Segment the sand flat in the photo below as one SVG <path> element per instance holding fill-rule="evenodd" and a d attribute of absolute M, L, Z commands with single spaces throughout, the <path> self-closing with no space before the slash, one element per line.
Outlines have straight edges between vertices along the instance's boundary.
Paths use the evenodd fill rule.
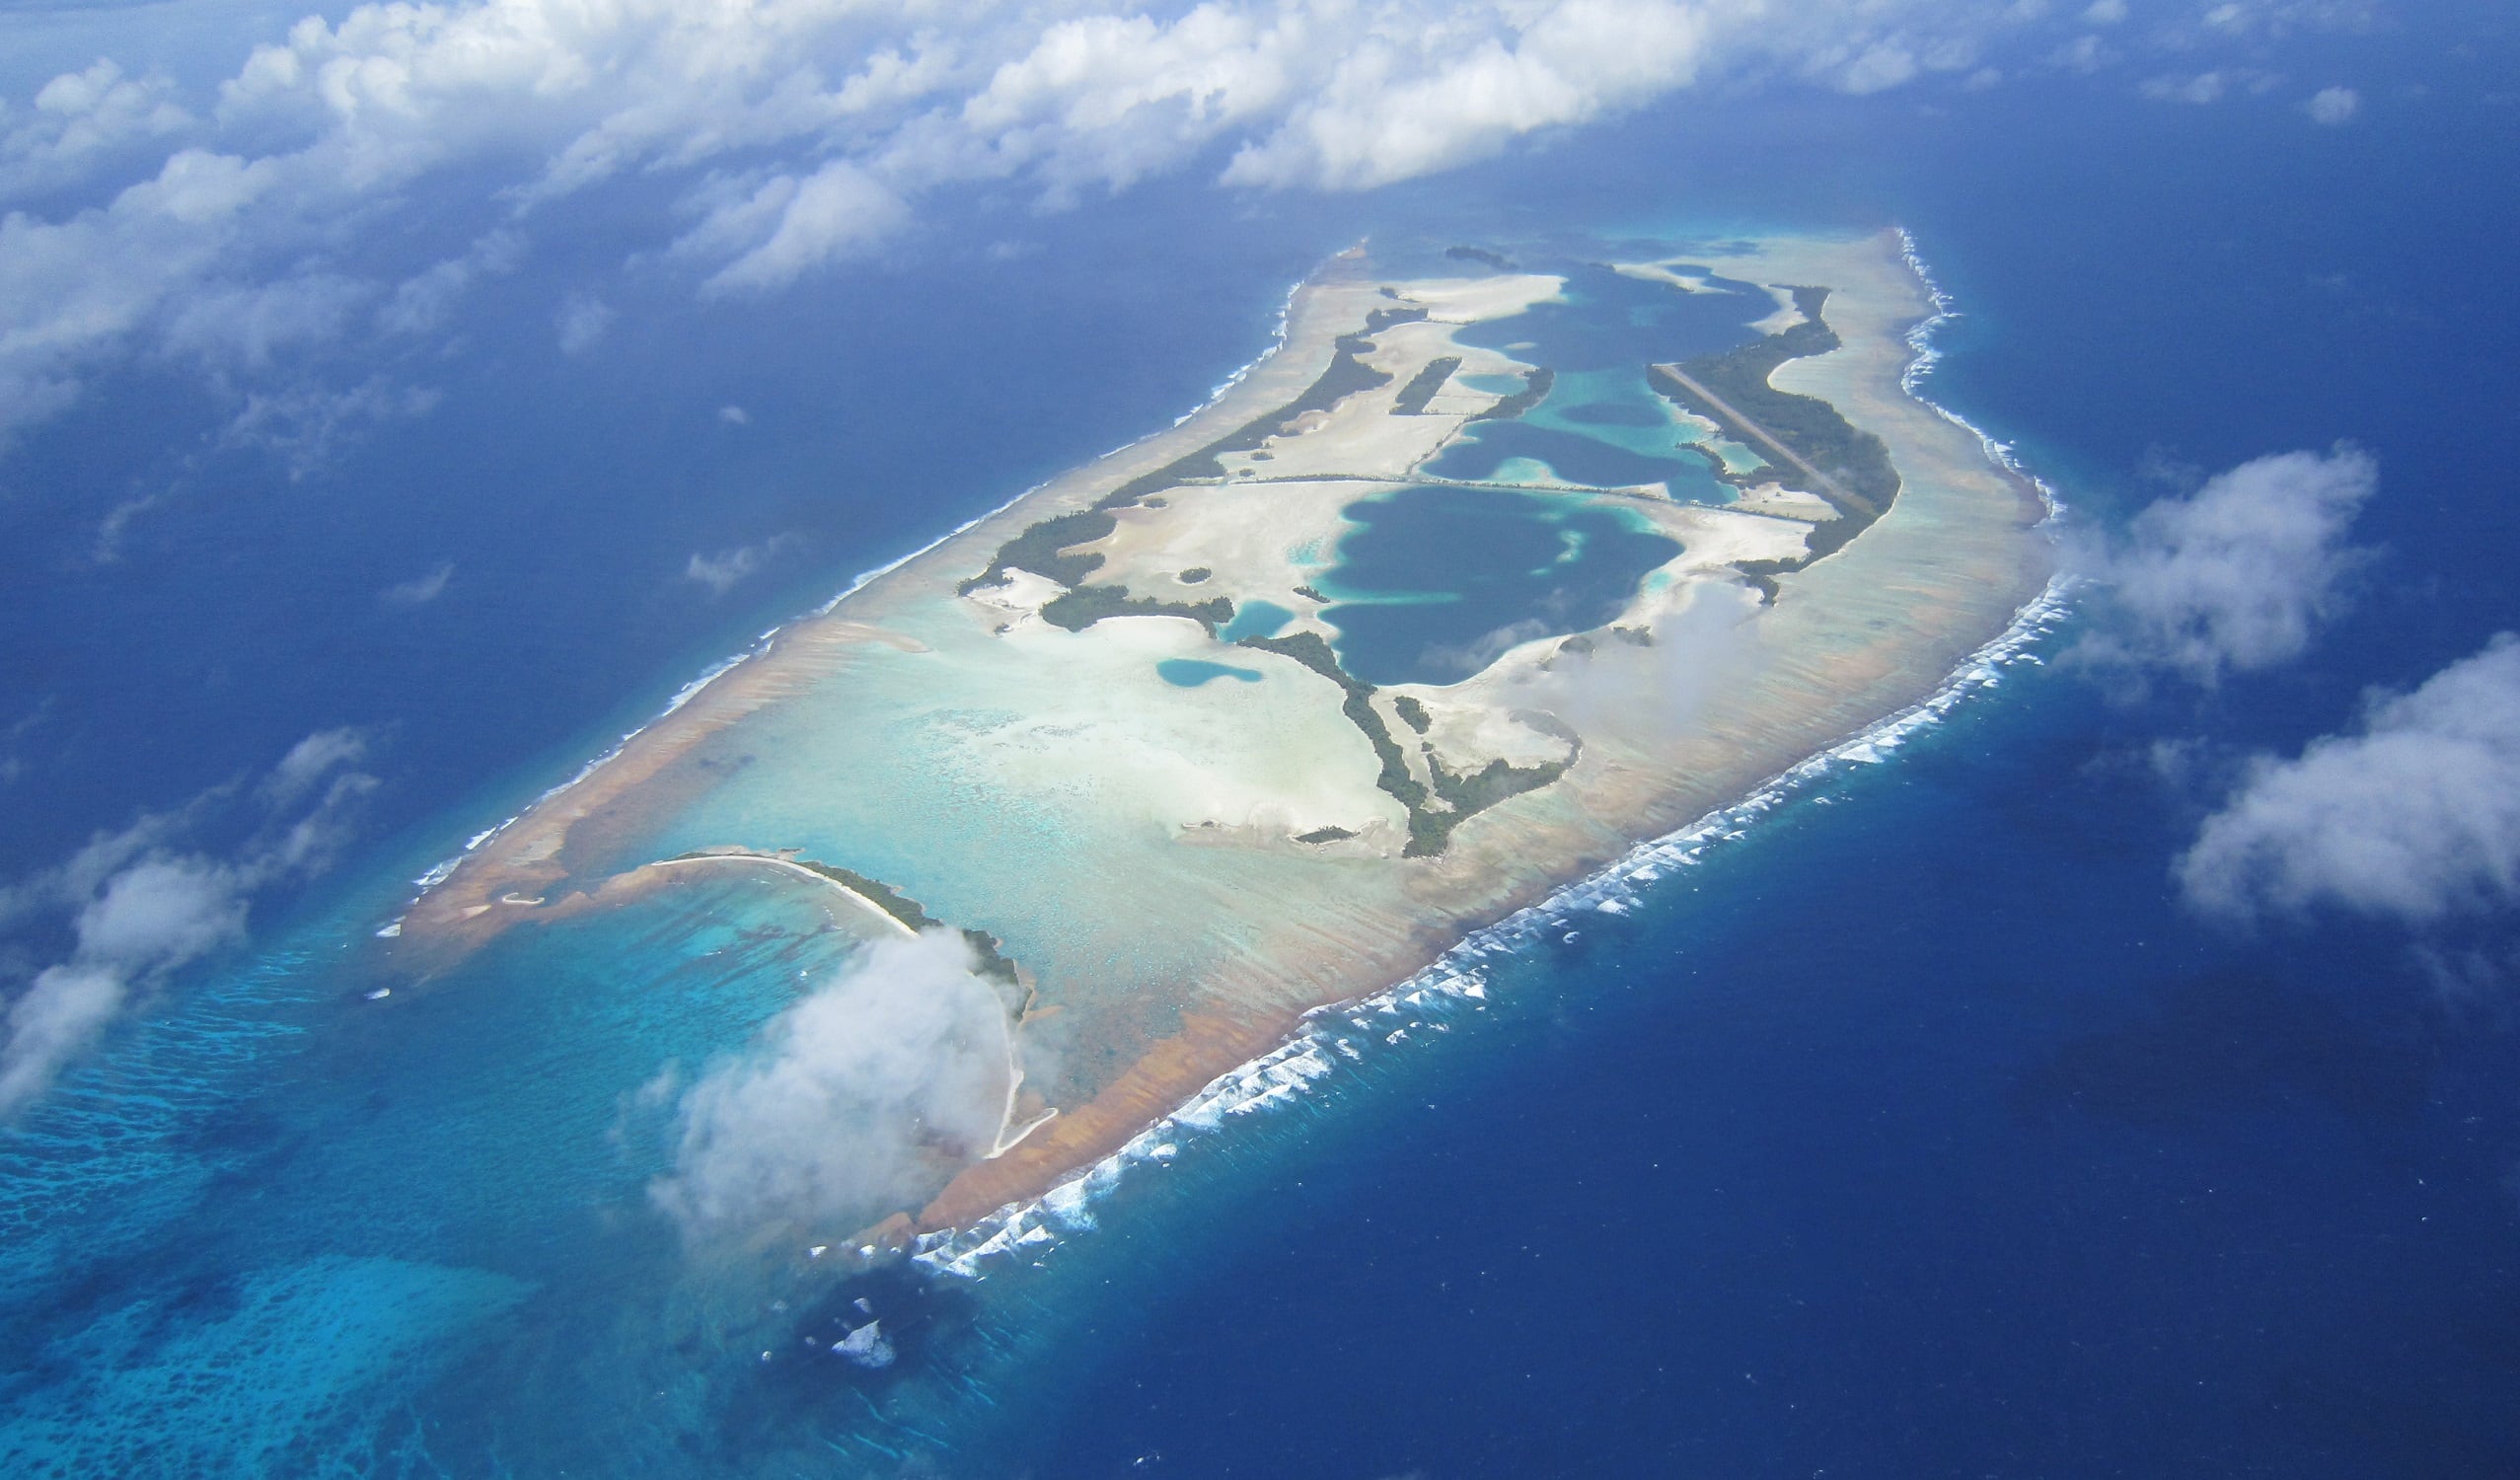
<path fill-rule="evenodd" d="M 1415 971 L 1460 934 L 1712 808 L 1924 694 L 2044 584 L 2046 555 L 2031 491 L 1898 384 L 1926 296 L 1889 237 L 1780 240 L 1682 260 L 1762 285 L 1826 284 L 1839 350 L 1785 363 L 1773 385 L 1825 400 L 1888 446 L 1902 482 L 1892 508 L 1832 556 L 1778 576 L 1765 603 L 1735 564 L 1799 557 L 1820 500 L 1801 487 L 1740 511 L 1598 488 L 1531 495 L 1609 510 L 1679 542 L 1596 629 L 1501 640 L 1493 661 L 1460 683 L 1388 686 L 1357 711 L 1353 685 L 1293 653 L 1224 642 L 1193 604 L 1271 602 L 1291 613 L 1276 637 L 1335 642 L 1342 634 L 1303 588 L 1332 580 L 1355 503 L 1424 487 L 1414 469 L 1461 428 L 1461 415 L 1393 415 L 1393 398 L 1417 368 L 1445 355 L 1493 365 L 1450 333 L 1557 294 L 1561 279 L 1525 273 L 1385 283 L 1346 257 L 1296 296 L 1284 347 L 1182 425 L 1064 476 L 805 622 L 479 850 L 411 911 L 397 946 L 420 962 L 584 901 L 609 881 L 682 852 L 732 848 L 843 865 L 917 899 L 933 917 L 996 936 L 1043 1011 L 1016 1031 L 1026 1085 L 1059 1113 L 1002 1155 L 939 1167 L 918 1226 L 962 1224 L 1105 1154 L 1207 1081 L 1283 1039 L 1305 1009 L 1367 994 Z M 962 589 L 1044 519 L 1091 511 L 1152 479 L 1063 557 L 1100 557 L 1080 580 L 1167 610 L 1112 613 L 1074 630 L 1070 584 L 1028 567 L 975 591 Z M 1429 312 L 1378 333 L 1364 363 L 1387 379 L 1276 421 L 1333 368 L 1341 340 L 1398 303 Z M 1495 766 L 1545 777 L 1471 814 L 1394 793 L 1393 766 L 1422 793 Z M 1185 659 L 1248 674 L 1178 684 L 1161 667 Z M 1238 434 L 1246 444 L 1198 467 L 1200 450 Z M 1421 704 L 1422 735 L 1398 702 Z"/>

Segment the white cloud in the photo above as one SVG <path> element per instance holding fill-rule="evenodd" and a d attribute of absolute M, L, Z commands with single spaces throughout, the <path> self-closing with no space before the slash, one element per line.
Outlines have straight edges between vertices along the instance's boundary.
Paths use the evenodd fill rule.
<path fill-rule="evenodd" d="M 2096 34 L 2087 34 L 2053 51 L 2048 59 L 2051 66 L 2086 74 L 2096 73 L 2119 61 L 2118 53 Z"/>
<path fill-rule="evenodd" d="M 2353 119 L 2360 111 L 2361 97 L 2354 89 L 2338 86 L 2333 86 L 2321 90 L 2312 97 L 2304 107 L 2314 122 L 2330 126 L 2341 125 Z"/>
<path fill-rule="evenodd" d="M 144 143 L 185 133 L 196 120 L 175 101 L 175 83 L 161 75 L 130 79 L 111 59 L 101 59 L 85 70 L 56 76 L 35 94 L 31 114 L 19 114 L 0 106 L 0 198 L 19 196 L 72 182 L 99 163 L 126 154 Z"/>
<path fill-rule="evenodd" d="M 554 319 L 558 345 L 562 353 L 573 357 L 584 353 L 601 341 L 616 317 L 616 311 L 590 294 L 576 293 L 566 297 Z"/>
<path fill-rule="evenodd" d="M 1007 1008 L 977 974 L 971 948 L 953 931 L 933 929 L 918 937 L 878 941 L 771 1022 L 744 1055 L 712 1067 L 682 1097 L 674 1171 L 651 1186 L 651 1198 L 694 1238 L 747 1234 L 780 1220 L 852 1229 L 931 1193 L 954 1169 L 993 1150 L 1005 1125 L 1014 1072 Z"/>
<path fill-rule="evenodd" d="M 1490 156 L 1518 138 L 1539 130 L 1582 123 L 1692 83 L 1706 62 L 1717 15 L 1730 7 L 1686 6 L 1655 0 L 1565 0 L 1514 25 L 1495 13 L 1459 12 L 1443 24 L 1400 7 L 1355 28 L 1327 74 L 1297 94 L 1285 121 L 1239 152 L 1224 176 L 1228 182 L 1276 186 L 1371 187 Z"/>
<path fill-rule="evenodd" d="M 118 833 L 101 833 L 64 862 L 0 889 L 0 929 L 16 929 L 45 918 L 66 916 L 74 943 L 67 958 L 40 970 L 9 1003 L 0 1050 L 0 1118 L 13 1116 L 46 1089 L 63 1067 L 84 1051 L 132 998 L 186 965 L 243 938 L 251 901 L 261 890 L 326 868 L 347 837 L 354 805 L 376 785 L 374 777 L 345 769 L 365 757 L 366 738 L 354 730 L 338 729 L 308 735 L 254 788 L 260 824 L 245 844 L 223 858 L 179 846 L 199 820 L 234 799 L 235 787 L 215 787 L 175 812 L 149 815 Z"/>
<path fill-rule="evenodd" d="M 392 333 L 420 334 L 436 330 L 450 318 L 465 292 L 481 277 L 513 271 L 525 249 L 521 236 L 508 228 L 496 228 L 484 234 L 462 255 L 434 263 L 399 283 L 378 313 L 378 327 Z"/>
<path fill-rule="evenodd" d="M 424 416 L 438 405 L 442 393 L 431 388 L 397 385 L 380 374 L 349 388 L 337 390 L 314 384 L 289 385 L 272 391 L 248 393 L 245 406 L 222 432 L 226 445 L 259 447 L 279 455 L 292 481 L 302 480 L 328 464 L 341 440 L 370 425 Z"/>
<path fill-rule="evenodd" d="M 323 342 L 335 337 L 352 312 L 372 293 L 370 286 L 332 272 L 312 271 L 260 285 L 205 288 L 176 309 L 166 321 L 163 343 L 170 352 L 194 356 L 213 367 L 261 369 L 270 363 L 275 351 Z"/>
<path fill-rule="evenodd" d="M 770 559 L 802 542 L 794 533 L 782 533 L 757 544 L 724 551 L 711 555 L 692 554 L 683 574 L 686 580 L 707 587 L 712 597 L 720 596 L 755 573 Z"/>
<path fill-rule="evenodd" d="M 892 234 L 908 219 L 908 206 L 888 187 L 853 163 L 838 160 L 802 180 L 781 176 L 770 181 L 745 201 L 713 216 L 684 241 L 705 241 L 709 247 L 731 252 L 735 259 L 704 281 L 703 291 L 713 294 L 759 292 L 784 287 L 807 271 L 862 250 Z"/>
<path fill-rule="evenodd" d="M 2377 487 L 2377 466 L 2366 453 L 2341 444 L 2330 453 L 2299 452 L 2260 458 L 2210 479 L 2191 496 L 2159 500 L 2136 517 L 2123 544 L 2083 551 L 2080 563 L 2109 586 L 2112 623 L 2076 647 L 2077 658 L 2102 665 L 2169 670 L 2210 687 L 2226 672 L 2261 669 L 2300 656 L 2318 625 L 2341 606 L 2341 581 L 2369 553 L 2345 547 L 2344 536 L 2361 505 Z"/>
<path fill-rule="evenodd" d="M 2121 24 L 2128 16 L 2128 8 L 2124 0 L 2095 0 L 2092 4 L 2082 12 L 2082 19 L 2088 24 L 2102 26 Z"/>
<path fill-rule="evenodd" d="M 48 84 L 30 114 L 1 117 L 0 171 L 72 169 L 95 200 L 106 169 L 150 177 L 99 206 L 0 220 L 0 436 L 59 411 L 96 368 L 169 341 L 221 344 L 248 368 L 350 332 L 349 308 L 372 301 L 377 333 L 433 333 L 495 253 L 378 269 L 368 251 L 426 211 L 431 227 L 519 234 L 572 193 L 633 175 L 656 181 L 681 210 L 630 225 L 629 257 L 671 237 L 668 256 L 706 294 L 765 294 L 875 249 L 910 226 L 924 197 L 961 183 L 1003 182 L 1053 207 L 1181 168 L 1218 166 L 1226 185 L 1264 188 L 1364 189 L 1453 167 L 1717 78 L 1736 85 L 1790 78 L 1861 94 L 1978 69 L 1995 47 L 2101 66 L 2107 48 L 2041 6 L 1985 0 L 1213 0 L 1152 15 L 1109 0 L 983 0 L 944 11 L 926 0 L 476 0 L 441 4 L 372 3 L 302 21 L 250 53 L 210 106 L 105 63 Z M 2234 7 L 2224 29 L 2267 35 L 2299 6 Z M 2116 3 L 2101 0 L 2083 14 L 2107 25 Z"/>
<path fill-rule="evenodd" d="M 724 424 L 734 426 L 745 426 L 750 424 L 752 420 L 750 413 L 741 406 L 729 404 L 720 407 L 717 411 L 717 419 Z"/>
<path fill-rule="evenodd" d="M 379 593 L 379 600 L 387 606 L 400 607 L 413 607 L 433 602 L 443 594 L 455 569 L 453 561 L 443 561 L 428 572 L 389 587 Z"/>
<path fill-rule="evenodd" d="M 2520 902 L 2520 637 L 2503 632 L 2479 654 L 2450 665 L 2410 694 L 2372 697 L 2355 732 L 2316 740 L 2295 760 L 2259 759 L 2237 793 L 2207 821 L 2176 871 L 2187 900 L 2222 916 L 2296 915 L 2324 905 L 2417 925 Z"/>
<path fill-rule="evenodd" d="M 2210 71 L 2189 75 L 2168 74 L 2150 79 L 2142 85 L 2141 91 L 2146 98 L 2196 105 L 2210 105 L 2220 100 L 2227 90 L 2227 80 L 2221 72 Z"/>
<path fill-rule="evenodd" d="M 260 794 L 273 807 L 288 807 L 304 797 L 318 781 L 338 768 L 356 764 L 368 755 L 368 737 L 355 727 L 339 727 L 310 734 L 290 750 L 263 780 Z"/>

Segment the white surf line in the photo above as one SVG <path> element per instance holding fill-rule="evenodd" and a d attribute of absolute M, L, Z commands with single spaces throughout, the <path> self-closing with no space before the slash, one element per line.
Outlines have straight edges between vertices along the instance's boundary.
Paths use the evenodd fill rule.
<path fill-rule="evenodd" d="M 407 901 L 403 912 L 372 933 L 379 938 L 398 938 L 408 909 L 454 873 L 467 857 L 542 804 L 574 787 L 621 755 L 628 745 L 659 720 L 674 713 L 713 682 L 746 661 L 766 653 L 788 623 L 778 624 L 762 632 L 749 647 L 708 667 L 699 677 L 679 690 L 656 715 L 630 731 L 565 780 L 542 792 L 524 808 L 470 838 L 461 851 L 432 866 L 411 881 L 417 892 Z M 1118 446 L 1079 467 L 1088 467 L 1166 433 L 1217 404 L 1287 347 L 1294 305 L 1311 279 L 1309 275 L 1291 286 L 1279 309 L 1270 345 L 1214 388 L 1206 400 L 1174 419 L 1170 426 Z M 857 573 L 842 589 L 807 614 L 813 617 L 828 617 L 844 601 L 872 582 L 1005 512 L 1066 476 L 1067 471 L 1029 486 L 999 505 L 964 521 L 931 541 L 885 563 Z"/>
<path fill-rule="evenodd" d="M 1465 1000 L 1485 1008 L 1488 957 L 1515 954 L 1555 932 L 1571 935 L 1578 911 L 1624 916 L 1641 902 L 1640 884 L 1654 884 L 1669 869 L 1697 866 L 1713 847 L 1746 838 L 1751 825 L 1838 766 L 1881 764 L 1903 742 L 1947 716 L 1963 701 L 1996 685 L 2003 665 L 2040 661 L 2030 651 L 2070 610 L 2064 581 L 2055 581 L 2019 611 L 2001 635 L 1968 655 L 1929 697 L 1770 777 L 1741 800 L 1705 815 L 1688 827 L 1637 845 L 1614 863 L 1492 925 L 1471 932 L 1419 973 L 1373 995 L 1309 1010 L 1302 1027 L 1280 1046 L 1219 1076 L 1112 1153 L 1062 1180 L 1035 1200 L 1005 1205 L 965 1227 L 922 1235 L 912 1246 L 912 1259 L 938 1274 L 978 1279 L 1009 1255 L 1045 1253 L 1067 1234 L 1094 1228 L 1089 1201 L 1110 1189 L 1133 1164 L 1173 1161 L 1185 1140 L 1220 1130 L 1227 1119 L 1288 1105 L 1337 1069 L 1339 1060 L 1363 1061 L 1358 1039 L 1375 1037 L 1394 1046 L 1420 1030 L 1448 1031 L 1441 1012 Z"/>
<path fill-rule="evenodd" d="M 1623 916 L 1642 900 L 1638 884 L 1653 884 L 1668 869 L 1698 865 L 1712 847 L 1745 838 L 1750 825 L 1839 766 L 1882 764 L 1907 739 L 1945 719 L 1963 701 L 1998 686 L 2003 666 L 2040 661 L 2031 650 L 2070 613 L 2075 580 L 2060 573 L 2017 612 L 2001 633 L 1964 658 L 1927 697 L 1770 777 L 1741 799 L 1681 829 L 1633 846 L 1618 861 L 1464 937 L 1419 973 L 1371 996 L 1307 1011 L 1305 1024 L 1279 1047 L 1216 1078 L 1111 1154 L 1057 1183 L 1037 1199 L 1005 1205 L 966 1227 L 924 1234 L 913 1243 L 912 1259 L 938 1274 L 978 1280 L 1011 1254 L 1044 1254 L 1067 1234 L 1094 1228 L 1088 1202 L 1114 1185 L 1131 1165 L 1174 1160 L 1183 1139 L 1220 1130 L 1225 1118 L 1284 1106 L 1336 1070 L 1339 1058 L 1361 1062 L 1364 1056 L 1341 1026 L 1396 1045 L 1420 1028 L 1446 1030 L 1430 1009 L 1466 1000 L 1484 1008 L 1487 957 L 1515 953 L 1569 925 L 1578 910 Z M 1979 438 L 1991 459 L 2028 480 L 2046 502 L 2051 524 L 2062 505 L 2047 485 L 2013 460 L 2008 447 L 1918 394 L 1933 328 L 1956 316 L 1901 232 L 1908 262 L 1932 293 L 1937 313 L 1909 332 L 1907 341 L 1919 354 L 1902 375 L 1903 390 Z M 1386 1033 L 1380 1019 L 1399 1019 Z"/>
<path fill-rule="evenodd" d="M 717 862 L 744 862 L 783 869 L 820 884 L 845 896 L 905 935 L 915 938 L 919 932 L 864 894 L 836 879 L 787 859 L 755 853 L 734 852 L 730 853 L 709 853 L 656 860 L 645 866 L 657 868 L 678 864 Z"/>
<path fill-rule="evenodd" d="M 1943 355 L 1931 342 L 1937 329 L 1962 315 L 1960 310 L 1943 290 L 1920 256 L 1914 236 L 1903 226 L 1894 229 L 1901 243 L 1901 259 L 1927 291 L 1934 312 L 1908 331 L 1904 337 L 1914 354 L 1901 376 L 1901 389 L 1938 415 L 1976 438 L 1987 459 L 2028 481 L 2045 504 L 2049 524 L 2065 515 L 2068 507 L 2054 487 L 2019 461 L 2012 444 L 2001 441 L 1957 412 L 1923 394 L 1922 386 Z"/>

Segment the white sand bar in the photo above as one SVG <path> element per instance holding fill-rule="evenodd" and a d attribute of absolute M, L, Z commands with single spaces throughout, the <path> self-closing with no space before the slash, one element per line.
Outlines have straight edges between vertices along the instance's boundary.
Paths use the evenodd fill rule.
<path fill-rule="evenodd" d="M 1553 297 L 1562 280 L 1530 272 L 1386 281 L 1351 253 L 1297 293 L 1283 349 L 1186 422 L 1064 477 L 806 621 L 487 843 L 410 912 L 394 949 L 423 968 L 662 858 L 724 848 L 814 860 L 880 881 L 941 921 L 994 935 L 1031 993 L 1016 1031 L 1026 1102 L 1059 1112 L 1013 1146 L 943 1155 L 919 1224 L 961 1224 L 1107 1153 L 1208 1080 L 1282 1040 L 1306 1008 L 1371 993 L 1415 971 L 1454 940 L 1918 699 L 2041 589 L 2048 559 L 2036 493 L 1899 385 L 1928 297 L 1887 234 L 1855 239 L 1775 239 L 1669 259 L 1763 287 L 1824 284 L 1838 350 L 1786 362 L 1773 386 L 1824 400 L 1886 446 L 1900 481 L 1892 507 L 1832 555 L 1773 577 L 1770 601 L 1740 564 L 1799 560 L 1816 532 L 1840 527 L 1817 489 L 1784 484 L 1730 508 L 1680 503 L 1637 489 L 1544 491 L 1678 541 L 1681 553 L 1641 579 L 1614 619 L 1583 633 L 1502 631 L 1488 665 L 1460 682 L 1394 684 L 1367 697 L 1295 654 L 1222 642 L 1192 604 L 1270 602 L 1293 613 L 1278 637 L 1339 639 L 1321 599 L 1359 500 L 1399 491 L 1496 397 L 1448 389 L 1421 414 L 1396 414 L 1395 397 L 1431 362 L 1451 357 L 1476 374 L 1523 367 L 1453 336 Z M 1072 582 L 1171 605 L 1170 613 L 1119 612 L 1072 631 L 1075 598 L 1043 551 L 1003 582 L 962 591 L 1041 520 L 1088 514 L 1067 555 L 1100 558 Z M 1413 827 L 1443 808 L 1394 794 L 1393 766 L 1420 791 L 1496 765 L 1549 777 L 1458 821 L 1431 856 L 1408 856 Z M 1282 420 L 1379 311 L 1361 389 Z M 1094 506 L 1136 488 L 1096 534 Z M 1210 464 L 1181 462 L 1250 429 Z M 1663 263 L 1636 270 L 1685 291 Z"/>

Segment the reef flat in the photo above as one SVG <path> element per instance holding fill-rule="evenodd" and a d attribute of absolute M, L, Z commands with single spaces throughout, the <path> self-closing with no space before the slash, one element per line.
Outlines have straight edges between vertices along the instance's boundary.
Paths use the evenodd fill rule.
<path fill-rule="evenodd" d="M 597 908 L 724 856 L 824 880 L 841 929 L 953 928 L 1004 1004 L 1010 1054 L 1004 1118 L 995 1138 L 931 1147 L 931 1190 L 920 1208 L 861 1210 L 903 1231 L 963 1225 L 1106 1154 L 1215 1077 L 1283 1041 L 1310 1008 L 1367 995 L 1419 969 L 1462 933 L 1535 900 L 1923 696 L 2040 590 L 2048 571 L 2037 492 L 1903 385 L 1931 293 L 1891 235 L 1698 243 L 1631 261 L 1453 254 L 1428 274 L 1382 274 L 1361 251 L 1335 259 L 1295 294 L 1281 347 L 1182 423 L 1054 481 L 804 620 L 471 852 L 411 908 L 390 947 L 417 975 L 516 925 Z"/>

